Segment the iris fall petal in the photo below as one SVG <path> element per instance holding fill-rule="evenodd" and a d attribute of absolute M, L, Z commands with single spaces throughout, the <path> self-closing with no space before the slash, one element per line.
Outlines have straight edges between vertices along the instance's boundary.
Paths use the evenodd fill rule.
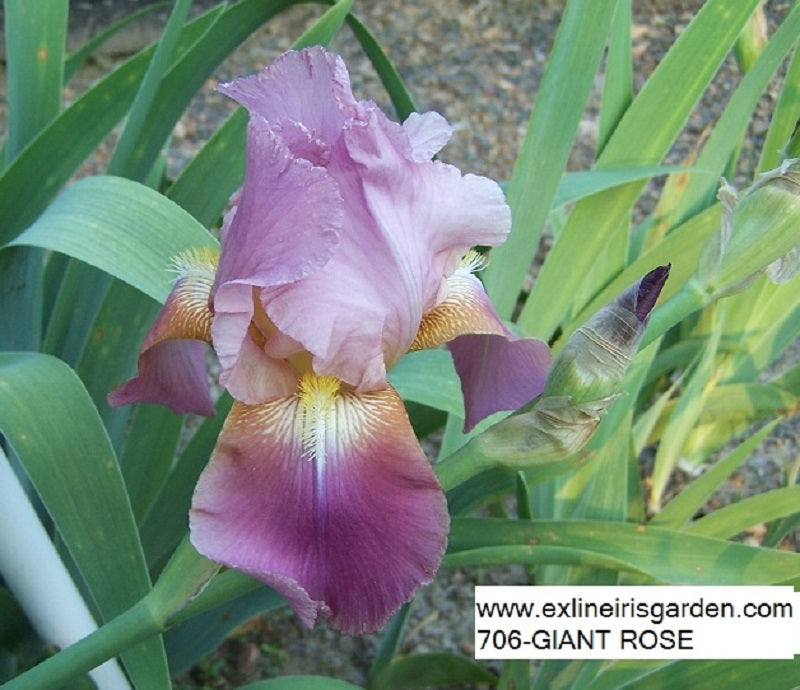
<path fill-rule="evenodd" d="M 227 420 L 214 453 L 195 490 L 190 520 L 192 544 L 204 555 L 259 578 L 281 593 L 309 627 L 319 615 L 330 619 L 333 627 L 354 634 L 376 629 L 420 586 L 431 581 L 445 548 L 448 520 L 445 499 L 429 464 L 416 441 L 399 397 L 391 388 L 362 395 L 341 390 L 336 378 L 305 376 L 296 395 L 251 407 L 236 402 Z"/>
<path fill-rule="evenodd" d="M 107 398 L 112 405 L 124 405 L 138 402 L 164 404 L 177 414 L 191 413 L 213 416 L 215 412 L 209 389 L 205 359 L 205 343 L 210 341 L 212 315 L 208 305 L 210 291 L 213 283 L 217 257 L 207 249 L 181 256 L 176 263 L 179 276 L 154 324 L 146 336 L 139 355 L 137 375 L 116 388 Z"/>
<path fill-rule="evenodd" d="M 484 334 L 471 334 L 458 337 L 448 344 L 456 370 L 461 380 L 465 409 L 465 431 L 469 431 L 481 420 L 492 413 L 504 410 L 516 410 L 540 394 L 544 388 L 551 359 L 550 351 L 542 341 L 529 338 L 516 338 L 512 335 Z"/>
<path fill-rule="evenodd" d="M 465 406 L 465 430 L 469 431 L 483 418 L 494 412 L 517 409 L 539 395 L 544 388 L 552 359 L 549 347 L 542 341 L 532 338 L 516 338 L 501 322 L 479 280 L 471 274 L 468 265 L 458 269 L 447 281 L 447 295 L 441 303 L 425 314 L 411 350 L 431 348 L 447 343 L 453 357 L 456 370 L 461 380 Z"/>

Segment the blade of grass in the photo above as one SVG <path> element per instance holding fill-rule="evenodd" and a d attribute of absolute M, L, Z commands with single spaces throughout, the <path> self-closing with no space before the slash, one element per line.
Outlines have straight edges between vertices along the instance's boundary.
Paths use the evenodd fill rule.
<path fill-rule="evenodd" d="M 352 13 L 347 18 L 347 22 L 376 71 L 391 100 L 398 118 L 402 121 L 411 113 L 417 111 L 417 107 L 392 61 L 388 57 L 379 43 L 370 32 Z"/>
<path fill-rule="evenodd" d="M 587 690 L 681 690 L 685 688 L 696 690 L 716 690 L 720 688 L 736 688 L 757 687 L 761 690 L 784 690 L 795 687 L 797 679 L 800 675 L 800 658 L 793 660 L 763 660 L 679 661 L 656 663 L 656 669 L 652 668 L 654 662 L 614 662 L 589 686 Z"/>
<path fill-rule="evenodd" d="M 785 584 L 800 577 L 800 554 L 760 548 L 662 528 L 608 521 L 525 521 L 484 518 L 453 518 L 448 548 L 442 567 L 486 567 L 509 564 L 560 563 L 597 566 L 642 573 L 656 581 L 671 584 L 732 584 Z"/>
<path fill-rule="evenodd" d="M 776 489 L 745 498 L 735 503 L 722 507 L 690 524 L 686 529 L 688 533 L 698 534 L 723 539 L 728 539 L 756 525 L 788 516 L 800 512 L 800 485 Z"/>
<path fill-rule="evenodd" d="M 800 275 L 783 285 L 775 285 L 765 280 L 749 289 L 754 293 L 752 300 L 739 300 L 746 294 L 736 295 L 729 301 L 728 312 L 733 309 L 741 324 L 738 335 L 734 326 L 730 329 L 737 337 L 741 349 L 730 356 L 722 376 L 728 381 L 752 381 L 780 356 L 800 335 L 800 305 L 797 301 L 797 291 L 800 286 Z"/>
<path fill-rule="evenodd" d="M 93 37 L 67 57 L 64 64 L 64 82 L 67 83 L 75 73 L 104 43 L 126 27 L 154 11 L 163 9 L 168 6 L 168 1 L 152 3 L 133 12 L 114 23 L 97 35 Z"/>
<path fill-rule="evenodd" d="M 112 387 L 120 383 L 133 374 L 140 344 L 155 318 L 159 308 L 159 304 L 131 286 L 121 281 L 113 281 L 94 323 L 76 370 L 84 383 L 106 427 L 114 447 L 121 458 L 122 442 L 129 430 L 128 423 L 133 410 L 132 406 L 112 407 L 107 403 L 107 396 Z"/>
<path fill-rule="evenodd" d="M 367 683 L 368 687 L 373 687 L 376 680 L 388 666 L 399 651 L 404 638 L 406 626 L 411 609 L 411 603 L 406 603 L 394 614 L 385 628 L 378 648 L 373 658 L 368 674 Z"/>
<path fill-rule="evenodd" d="M 47 3 L 34 4 L 25 0 L 4 0 L 8 111 L 7 136 L 5 148 L 6 164 L 10 163 L 23 149 L 59 113 L 61 106 L 61 93 L 64 71 L 64 54 L 68 8 L 68 0 L 53 0 Z"/>
<path fill-rule="evenodd" d="M 60 254 L 51 254 L 46 260 L 43 277 L 43 327 L 49 322 L 53 309 L 55 303 L 58 297 L 61 284 L 69 264 L 69 258 Z"/>
<path fill-rule="evenodd" d="M 162 304 L 171 288 L 172 277 L 168 271 L 170 258 L 190 248 L 203 246 L 216 248 L 219 244 L 194 218 L 160 194 L 140 184 L 126 179 L 107 176 L 96 176 L 81 180 L 70 187 L 52 204 L 42 216 L 11 244 L 18 245 L 32 245 L 61 252 L 101 269 L 135 287 Z"/>
<path fill-rule="evenodd" d="M 124 63 L 78 99 L 36 137 L 4 172 L 0 180 L 0 244 L 7 243 L 32 223 L 90 153 L 94 151 L 128 109 L 152 52 L 150 47 Z M 182 34 L 179 52 L 187 49 L 213 22 L 218 12 L 212 10 L 190 23 Z"/>
<path fill-rule="evenodd" d="M 480 683 L 496 684 L 498 678 L 474 660 L 456 654 L 443 652 L 435 653 L 418 654 L 394 659 L 375 680 L 371 687 L 383 690 L 407 690 L 457 685 L 462 687 Z"/>
<path fill-rule="evenodd" d="M 449 352 L 443 349 L 421 351 L 407 354 L 389 373 L 389 380 L 403 399 L 412 401 L 462 417 L 464 413 L 463 400 L 459 381 Z"/>
<path fill-rule="evenodd" d="M 676 218 L 686 217 L 714 202 L 718 181 L 723 174 L 732 157 L 737 151 L 746 132 L 759 99 L 773 76 L 800 34 L 800 5 L 795 5 L 786 17 L 734 92 L 707 141 L 697 161 L 697 168 L 713 172 L 711 177 L 691 175 L 676 208 L 671 211 Z"/>
<path fill-rule="evenodd" d="M 670 414 L 669 420 L 660 441 L 652 469 L 648 505 L 651 512 L 658 512 L 661 502 L 661 498 L 669 477 L 677 464 L 689 433 L 695 427 L 710 391 L 716 386 L 715 367 L 715 359 L 724 322 L 724 314 L 719 310 L 716 316 L 713 332 L 685 387 Z"/>
<path fill-rule="evenodd" d="M 724 480 L 740 465 L 748 458 L 755 449 L 774 428 L 777 423 L 777 419 L 760 430 L 760 431 L 738 445 L 735 449 L 709 468 L 699 477 L 686 486 L 673 498 L 651 520 L 651 525 L 680 529 L 686 524 Z"/>
<path fill-rule="evenodd" d="M 512 211 L 512 230 L 508 240 L 493 251 L 494 256 L 484 275 L 485 286 L 501 317 L 508 318 L 512 315 L 523 280 L 529 269 L 576 134 L 577 128 L 599 66 L 616 3 L 570 0 L 566 5 L 514 170 L 509 185 L 507 197 Z M 567 90 L 562 86 L 566 83 L 571 85 Z"/>
<path fill-rule="evenodd" d="M 505 468 L 493 468 L 473 475 L 456 485 L 452 485 L 446 473 L 442 473 L 443 485 L 447 492 L 448 505 L 451 515 L 466 515 L 474 508 L 494 498 L 502 497 L 513 491 L 516 484 L 516 471 Z M 586 461 L 587 455 L 576 455 L 562 463 L 535 467 L 523 470 L 526 482 L 534 488 L 537 485 L 573 471 Z M 542 504 L 532 500 L 531 505 L 535 507 L 537 515 L 541 516 L 544 511 Z"/>
<path fill-rule="evenodd" d="M 212 609 L 189 619 L 169 630 L 164 636 L 164 640 L 170 667 L 170 672 L 174 675 L 186 671 L 201 658 L 217 649 L 233 630 L 256 616 L 265 614 L 285 606 L 286 602 L 282 597 L 268 587 L 263 585 L 227 601 Z"/>
<path fill-rule="evenodd" d="M 299 675 L 279 677 L 242 686 L 241 690 L 362 690 L 362 688 L 348 682 L 325 676 Z"/>
<path fill-rule="evenodd" d="M 764 419 L 793 413 L 797 406 L 797 395 L 775 383 L 737 383 L 716 386 L 708 395 L 705 403 L 697 419 L 699 426 L 725 425 L 734 422 L 754 423 Z M 663 435 L 666 423 L 662 420 L 655 425 L 647 441 L 651 443 L 658 441 Z M 677 406 L 677 401 L 669 401 L 665 407 L 666 416 L 670 416 Z"/>
<path fill-rule="evenodd" d="M 42 252 L 23 247 L 0 248 L 0 314 L 4 315 L 0 322 L 0 350 L 37 350 L 41 341 L 43 292 L 42 291 Z"/>
<path fill-rule="evenodd" d="M 217 416 L 203 421 L 183 452 L 182 452 L 149 509 L 141 521 L 141 538 L 150 569 L 158 571 L 187 530 L 187 519 L 194 487 L 200 474 L 208 462 L 232 402 L 231 398 L 226 394 L 221 397 L 216 406 Z"/>
<path fill-rule="evenodd" d="M 19 154 L 60 111 L 68 4 L 67 0 L 36 4 L 19 0 L 5 0 L 5 38 L 7 74 L 7 133 L 4 148 L 6 166 L 12 162 Z M 0 349 L 38 349 L 41 338 L 43 299 L 43 252 L 27 248 L 0 250 L 0 313 L 4 314 L 0 326 Z"/>
<path fill-rule="evenodd" d="M 695 272 L 700 254 L 708 237 L 719 228 L 721 208 L 718 203 L 686 222 L 671 232 L 662 242 L 643 254 L 616 276 L 565 326 L 559 342 L 564 342 L 589 316 L 623 290 L 658 265 L 672 264 L 669 279 L 663 289 L 659 301 L 664 302 L 676 294 Z"/>
<path fill-rule="evenodd" d="M 182 27 L 188 16 L 193 0 L 175 0 L 167 23 L 161 35 L 147 69 L 135 96 L 123 129 L 115 145 L 107 171 L 111 175 L 124 175 L 142 182 L 154 160 L 145 169 L 139 168 L 138 175 L 127 170 L 133 158 L 137 147 L 141 146 L 146 118 L 154 106 L 157 89 L 165 73 L 173 59 Z"/>
<path fill-rule="evenodd" d="M 650 166 L 635 168 L 596 169 L 585 171 L 569 171 L 564 173 L 553 201 L 553 209 L 560 207 L 598 193 L 633 181 L 647 179 L 676 172 L 689 170 L 684 166 Z M 700 169 L 691 168 L 699 174 L 704 173 Z"/>
<path fill-rule="evenodd" d="M 597 150 L 601 152 L 633 98 L 633 62 L 631 28 L 633 20 L 631 0 L 619 0 L 615 9 L 606 58 L 599 128 Z"/>
<path fill-rule="evenodd" d="M 787 69 L 779 97 L 772 115 L 761 152 L 761 157 L 756 171 L 761 173 L 776 167 L 784 155 L 783 147 L 787 145 L 800 115 L 800 104 L 797 97 L 797 90 L 800 83 L 800 54 L 795 47 L 794 53 Z"/>
<path fill-rule="evenodd" d="M 633 437 L 634 451 L 638 457 L 648 443 L 649 439 L 653 436 L 653 429 L 660 420 L 666 419 L 665 410 L 679 388 L 683 386 L 684 378 L 688 372 L 684 369 L 665 391 L 659 393 L 651 405 L 638 416 L 632 432 Z M 700 361 L 700 350 L 691 352 L 692 357 L 680 361 L 682 366 L 687 362 Z"/>
<path fill-rule="evenodd" d="M 58 357 L 73 367 L 77 365 L 86 343 L 91 328 L 104 301 L 108 282 L 107 275 L 98 271 L 91 274 L 93 281 L 87 279 L 86 265 L 74 261 L 69 263 L 62 278 L 41 346 L 42 351 Z"/>
<path fill-rule="evenodd" d="M 338 0 L 298 38 L 292 43 L 292 49 L 298 50 L 309 46 L 318 45 L 327 46 L 339 31 L 350 11 L 354 0 Z"/>
<path fill-rule="evenodd" d="M 120 458 L 120 466 L 130 500 L 134 516 L 138 524 L 148 511 L 163 485 L 170 469 L 183 424 L 182 418 L 160 406 L 139 404 L 134 408 L 130 427 L 123 453 Z"/>
<path fill-rule="evenodd" d="M 611 135 L 632 101 L 633 90 L 632 42 L 631 35 L 632 13 L 631 2 L 627 0 L 618 2 L 613 20 L 606 59 L 596 156 L 601 154 Z M 601 273 L 597 278 L 584 281 L 575 297 L 577 303 L 584 303 L 592 298 L 594 292 L 593 285 L 607 283 L 608 266 L 625 266 L 628 262 L 630 227 L 630 219 L 626 223 L 620 224 L 616 231 L 603 246 L 601 252 L 591 267 L 591 271 Z"/>

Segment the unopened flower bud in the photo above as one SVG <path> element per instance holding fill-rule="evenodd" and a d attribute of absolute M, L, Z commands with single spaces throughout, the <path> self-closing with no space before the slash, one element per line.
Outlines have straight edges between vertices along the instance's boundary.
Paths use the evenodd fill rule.
<path fill-rule="evenodd" d="M 668 276 L 670 267 L 666 265 L 654 269 L 596 314 L 570 337 L 552 368 L 543 394 L 528 411 L 507 418 L 471 440 L 460 454 L 480 463 L 481 468 L 497 466 L 519 468 L 565 460 L 586 444 L 600 423 L 602 413 L 619 395 L 623 378 L 638 348 L 648 320 Z M 458 461 L 458 452 L 448 465 L 454 466 Z"/>
<path fill-rule="evenodd" d="M 610 304 L 596 313 L 571 336 L 556 360 L 550 373 L 543 396 L 568 396 L 574 401 L 579 402 L 600 400 L 615 394 L 636 351 L 646 326 L 648 318 L 667 279 L 670 266 L 666 265 L 652 270 L 637 283 L 627 289 Z"/>
<path fill-rule="evenodd" d="M 697 279 L 704 288 L 716 297 L 728 295 L 738 291 L 772 265 L 768 274 L 774 280 L 786 280 L 796 268 L 797 260 L 795 249 L 800 245 L 800 159 L 791 159 L 783 162 L 779 168 L 764 174 L 739 199 L 731 186 L 723 181 L 718 194 L 723 207 L 721 229 L 710 238 L 701 255 L 698 267 Z"/>
<path fill-rule="evenodd" d="M 507 418 L 470 442 L 482 457 L 495 458 L 498 464 L 508 467 L 520 468 L 533 464 L 544 464 L 565 459 L 582 448 L 593 434 L 601 419 L 601 414 L 617 395 L 585 403 L 577 403 L 567 396 L 552 396 L 540 398 L 531 411 Z"/>

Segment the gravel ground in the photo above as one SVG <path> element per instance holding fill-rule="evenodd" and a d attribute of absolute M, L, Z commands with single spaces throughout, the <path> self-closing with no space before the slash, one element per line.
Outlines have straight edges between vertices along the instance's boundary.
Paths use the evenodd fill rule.
<path fill-rule="evenodd" d="M 421 110 L 438 109 L 455 127 L 455 135 L 441 157 L 465 170 L 504 180 L 509 177 L 556 30 L 564 2 L 521 0 L 405 0 L 402 5 L 378 0 L 356 0 L 355 11 L 379 39 L 411 89 Z M 290 612 L 283 612 L 249 622 L 217 653 L 180 679 L 181 687 L 230 687 L 278 673 L 320 673 L 362 684 L 377 644 L 378 636 L 345 637 L 322 625 L 311 631 L 302 628 Z M 205 85 L 175 129 L 168 165 L 170 174 L 177 174 L 234 105 L 213 90 L 215 83 L 258 70 L 284 51 L 320 12 L 317 7 L 295 7 L 269 24 L 238 49 Z M 403 652 L 450 651 L 472 654 L 472 588 L 479 574 L 483 582 L 524 583 L 521 568 L 490 573 L 443 573 L 415 602 Z M 639 88 L 701 4 L 701 0 L 635 0 L 635 82 Z M 774 487 L 798 453 L 797 424 L 785 421 L 733 481 L 751 493 Z M 730 58 L 690 119 L 669 160 L 682 161 L 718 114 L 738 81 L 736 67 Z M 162 12 L 129 31 L 113 43 L 66 88 L 68 102 L 126 53 L 156 36 L 165 19 Z M 373 99 L 389 109 L 385 94 L 352 36 L 345 30 L 332 45 L 348 62 L 356 95 Z M 77 42 L 107 22 L 109 17 L 143 4 L 141 0 L 115 0 L 111 2 L 73 3 L 71 40 Z M 593 98 L 580 127 L 580 136 L 568 166 L 573 170 L 590 166 L 597 129 L 597 109 L 602 83 L 598 77 Z M 777 91 L 776 86 L 761 102 L 742 158 L 752 169 Z M 772 22 L 786 13 L 789 1 L 770 1 L 767 6 Z M 100 171 L 109 146 L 100 155 L 84 172 Z M 751 170 L 741 170 L 739 184 L 747 183 Z M 659 187 L 654 183 L 651 200 Z"/>

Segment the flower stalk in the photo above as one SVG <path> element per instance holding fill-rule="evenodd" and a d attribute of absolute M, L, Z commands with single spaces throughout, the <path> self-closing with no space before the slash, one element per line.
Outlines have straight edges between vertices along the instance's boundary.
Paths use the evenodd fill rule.
<path fill-rule="evenodd" d="M 163 632 L 176 623 L 178 615 L 206 586 L 218 571 L 219 565 L 199 555 L 185 538 L 175 552 L 151 591 L 136 604 L 92 633 L 5 684 L 3 690 L 46 690 L 57 687 L 91 670 L 135 645 Z"/>
<path fill-rule="evenodd" d="M 64 648 L 96 630 L 97 625 L 37 515 L 3 451 L 0 446 L 0 504 L 3 508 L 0 523 L 0 573 L 37 631 L 47 643 Z M 126 689 L 130 687 L 118 664 L 112 662 L 95 668 L 96 664 L 89 668 L 92 679 L 102 688 Z"/>

